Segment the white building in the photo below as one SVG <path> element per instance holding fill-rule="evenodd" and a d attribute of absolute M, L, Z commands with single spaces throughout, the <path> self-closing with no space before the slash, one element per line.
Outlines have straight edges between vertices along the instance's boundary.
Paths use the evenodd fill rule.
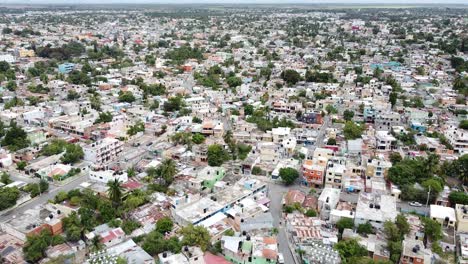
<path fill-rule="evenodd" d="M 430 205 L 430 218 L 438 222 L 444 227 L 455 227 L 456 221 L 456 216 L 454 208 L 437 205 Z"/>
<path fill-rule="evenodd" d="M 450 127 L 445 133 L 446 138 L 448 139 L 450 143 L 453 147 L 455 152 L 462 154 L 468 153 L 468 133 L 466 130 L 457 128 L 458 127 Z"/>
<path fill-rule="evenodd" d="M 89 172 L 89 176 L 90 180 L 100 182 L 106 183 L 110 181 L 118 180 L 122 183 L 124 183 L 128 181 L 128 177 L 127 172 L 123 171 L 103 170 L 90 170 Z"/>
<path fill-rule="evenodd" d="M 395 197 L 387 195 L 381 195 L 373 193 L 361 193 L 357 204 L 355 218 L 355 225 L 364 224 L 368 222 L 377 228 L 381 228 L 385 221 L 389 220 L 393 222 L 398 214 L 396 207 L 396 202 Z"/>
<path fill-rule="evenodd" d="M 104 138 L 104 139 L 86 146 L 83 148 L 84 154 L 84 160 L 92 162 L 96 164 L 102 164 L 106 162 L 111 161 L 118 157 L 122 151 L 123 147 L 123 143 L 117 139 L 111 138 Z"/>
<path fill-rule="evenodd" d="M 375 136 L 376 138 L 376 149 L 379 150 L 384 151 L 388 151 L 394 149 L 396 146 L 397 141 L 395 137 L 394 137 L 387 131 L 377 131 Z"/>

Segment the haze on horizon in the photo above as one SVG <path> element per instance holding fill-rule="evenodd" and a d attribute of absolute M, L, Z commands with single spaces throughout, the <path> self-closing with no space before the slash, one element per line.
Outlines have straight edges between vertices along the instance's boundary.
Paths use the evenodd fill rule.
<path fill-rule="evenodd" d="M 73 1 L 67 0 L 3 0 L 2 4 L 53 4 L 68 5 L 91 4 L 366 4 L 399 5 L 409 5 L 416 4 L 420 5 L 447 4 L 458 4 L 467 5 L 468 3 L 466 0 L 450 0 L 446 1 L 440 0 L 394 0 L 390 3 L 386 0 L 254 0 L 256 1 L 248 0 L 201 0 L 178 0 L 174 1 L 166 0 L 77 0 Z"/>

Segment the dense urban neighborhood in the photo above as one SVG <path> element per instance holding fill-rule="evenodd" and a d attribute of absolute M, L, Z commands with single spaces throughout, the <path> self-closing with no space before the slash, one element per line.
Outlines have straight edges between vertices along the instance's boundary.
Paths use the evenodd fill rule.
<path fill-rule="evenodd" d="M 0 263 L 175 264 L 381 264 L 400 263 L 405 264 L 468 263 L 468 11 L 467 6 L 359 6 L 349 7 L 317 5 L 121 5 L 85 6 L 0 5 Z"/>

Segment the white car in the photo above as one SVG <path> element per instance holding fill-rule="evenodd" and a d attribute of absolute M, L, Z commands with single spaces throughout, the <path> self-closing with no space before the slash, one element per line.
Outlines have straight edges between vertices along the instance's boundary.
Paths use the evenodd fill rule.
<path fill-rule="evenodd" d="M 411 206 L 418 207 L 422 207 L 422 204 L 418 202 L 410 202 L 409 205 Z"/>
<path fill-rule="evenodd" d="M 278 253 L 278 263 L 280 264 L 284 264 L 284 257 L 282 253 Z"/>

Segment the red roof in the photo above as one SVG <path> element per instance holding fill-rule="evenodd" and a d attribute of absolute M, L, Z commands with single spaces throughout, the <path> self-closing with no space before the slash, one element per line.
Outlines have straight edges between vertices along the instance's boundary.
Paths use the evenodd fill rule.
<path fill-rule="evenodd" d="M 126 183 L 122 184 L 122 187 L 126 189 L 131 190 L 138 189 L 142 187 L 142 184 L 136 180 L 128 180 Z"/>
<path fill-rule="evenodd" d="M 208 252 L 206 252 L 204 256 L 204 260 L 206 264 L 233 264 L 222 257 L 214 255 Z"/>

